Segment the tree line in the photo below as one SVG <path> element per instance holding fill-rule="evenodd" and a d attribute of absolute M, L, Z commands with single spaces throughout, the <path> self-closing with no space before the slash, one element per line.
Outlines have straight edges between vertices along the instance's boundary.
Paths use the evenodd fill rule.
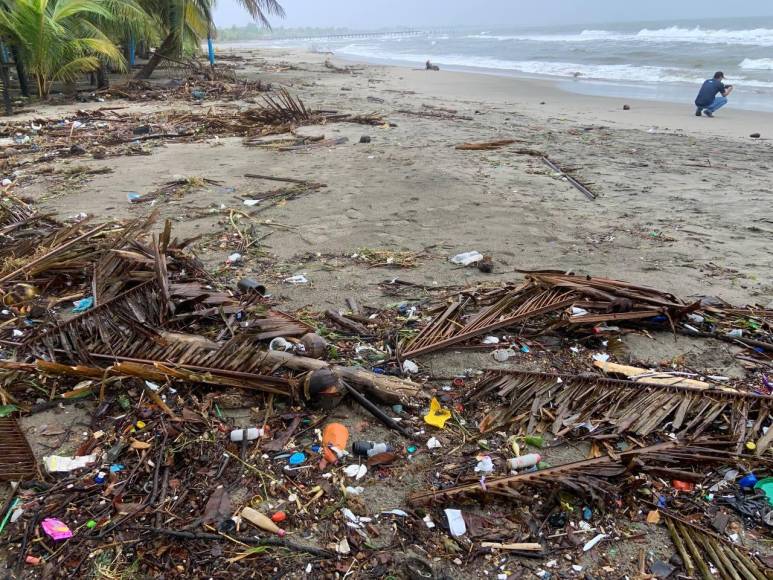
<path fill-rule="evenodd" d="M 164 58 L 176 58 L 199 51 L 203 40 L 215 34 L 213 13 L 217 0 L 0 0 L 0 57 L 7 63 L 11 56 L 16 63 L 22 92 L 28 94 L 27 78 L 33 79 L 37 94 L 43 98 L 48 96 L 54 83 L 74 82 L 82 74 L 95 73 L 101 85 L 107 82 L 107 71 L 127 72 L 130 55 L 136 51 L 148 54 L 148 59 L 135 78 L 148 79 Z M 284 17 L 284 12 L 277 0 L 234 0 L 246 9 L 255 21 L 270 29 L 268 16 Z"/>

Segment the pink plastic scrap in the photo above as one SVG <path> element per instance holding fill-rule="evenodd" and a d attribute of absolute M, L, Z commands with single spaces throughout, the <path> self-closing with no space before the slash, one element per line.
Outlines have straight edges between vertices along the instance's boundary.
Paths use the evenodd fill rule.
<path fill-rule="evenodd" d="M 41 523 L 41 525 L 46 534 L 56 541 L 68 539 L 74 536 L 69 527 L 60 520 L 55 518 L 46 518 Z"/>

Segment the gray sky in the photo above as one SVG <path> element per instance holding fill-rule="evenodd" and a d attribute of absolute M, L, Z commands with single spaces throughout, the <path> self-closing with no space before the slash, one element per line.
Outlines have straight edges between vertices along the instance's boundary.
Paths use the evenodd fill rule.
<path fill-rule="evenodd" d="M 773 16 L 773 0 L 738 0 L 731 2 L 699 0 L 646 0 L 640 3 L 629 0 L 513 0 L 479 0 L 475 2 L 467 0 L 280 0 L 287 14 L 286 20 L 273 19 L 274 26 L 294 27 L 299 26 L 366 28 L 401 26 L 500 25 L 513 27 L 518 26 L 647 20 L 691 19 L 717 17 Z M 250 18 L 235 0 L 219 0 L 215 15 L 217 26 L 222 27 L 247 24 Z"/>

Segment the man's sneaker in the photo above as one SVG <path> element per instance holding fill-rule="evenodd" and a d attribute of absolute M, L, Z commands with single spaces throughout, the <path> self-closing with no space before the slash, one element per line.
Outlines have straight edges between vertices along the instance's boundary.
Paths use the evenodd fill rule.
<path fill-rule="evenodd" d="M 704 115 L 708 117 L 713 118 L 713 114 L 712 112 L 708 110 L 704 110 L 703 113 Z"/>
<path fill-rule="evenodd" d="M 700 117 L 702 114 L 703 109 L 699 107 L 699 108 L 696 109 L 695 117 L 696 116 Z"/>

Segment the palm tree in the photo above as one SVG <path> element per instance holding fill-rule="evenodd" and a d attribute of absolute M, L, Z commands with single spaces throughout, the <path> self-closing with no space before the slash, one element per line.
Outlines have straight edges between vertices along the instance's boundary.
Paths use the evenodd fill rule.
<path fill-rule="evenodd" d="M 101 0 L 113 18 L 107 19 L 97 16 L 89 19 L 118 46 L 128 46 L 131 39 L 152 42 L 158 38 L 158 28 L 156 23 L 140 4 L 137 0 Z M 100 59 L 100 67 L 96 70 L 98 84 L 98 88 L 103 89 L 109 87 L 108 64 L 104 59 Z"/>
<path fill-rule="evenodd" d="M 95 20 L 112 21 L 117 17 L 110 9 L 111 2 L 107 0 L 16 0 L 9 5 L 7 10 L 0 10 L 0 35 L 16 46 L 30 73 L 35 79 L 40 97 L 47 97 L 55 81 L 73 81 L 81 74 L 98 70 L 102 59 L 117 69 L 125 69 L 125 61 L 119 50 L 106 34 L 95 24 Z"/>
<path fill-rule="evenodd" d="M 196 50 L 202 40 L 214 31 L 212 12 L 217 0 L 141 0 L 145 10 L 155 18 L 159 26 L 165 33 L 164 40 L 143 68 L 136 74 L 137 79 L 148 79 L 163 58 L 177 56 L 188 50 Z M 249 13 L 253 18 L 270 29 L 269 14 L 284 18 L 284 10 L 277 0 L 237 0 Z"/>

